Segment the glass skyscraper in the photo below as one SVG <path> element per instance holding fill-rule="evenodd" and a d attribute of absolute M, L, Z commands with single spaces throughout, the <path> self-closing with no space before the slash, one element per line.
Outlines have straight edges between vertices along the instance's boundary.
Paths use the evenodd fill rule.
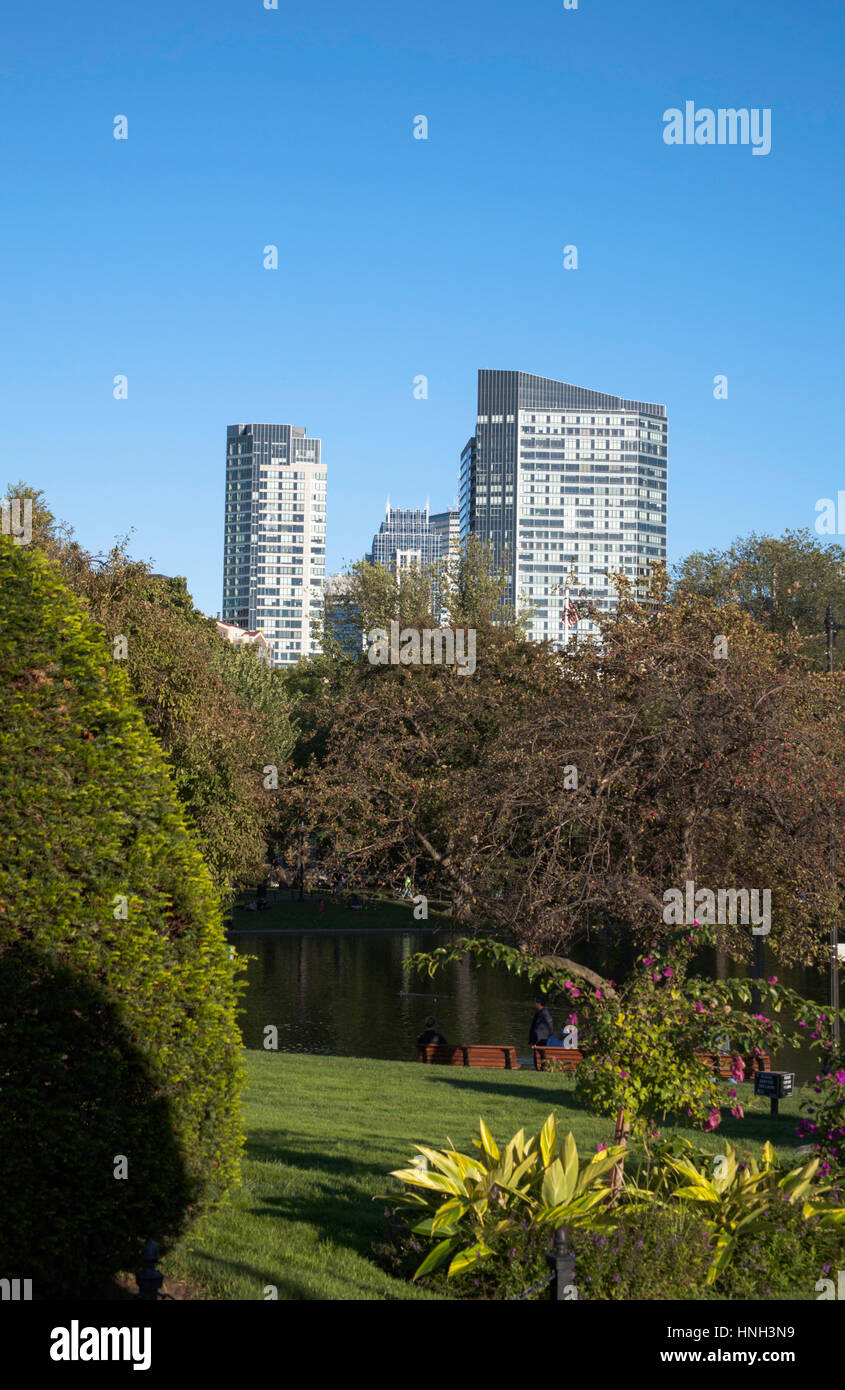
<path fill-rule="evenodd" d="M 321 440 L 306 437 L 305 428 L 281 424 L 239 424 L 227 426 L 226 483 L 223 596 L 222 619 L 252 630 L 260 629 L 269 642 L 274 665 L 289 665 L 317 650 L 312 635 L 311 620 L 321 617 L 325 560 L 326 472 L 321 463 Z"/>
<path fill-rule="evenodd" d="M 430 518 L 430 524 L 440 537 L 440 554 L 445 558 L 460 542 L 460 531 L 459 512 L 455 509 L 450 509 L 439 513 L 431 513 Z"/>
<path fill-rule="evenodd" d="M 461 455 L 460 514 L 462 536 L 472 533 L 491 544 L 496 564 L 504 565 L 510 577 L 508 600 L 532 611 L 528 635 L 537 640 L 561 641 L 565 582 L 573 576 L 573 599 L 581 591 L 602 609 L 610 610 L 615 596 L 604 571 L 622 571 L 634 580 L 643 579 L 655 561 L 666 559 L 667 423 L 665 406 L 623 398 L 516 371 L 479 370 L 476 430 Z M 583 620 L 577 630 L 585 635 L 596 631 L 594 623 Z"/>
<path fill-rule="evenodd" d="M 441 530 L 431 522 L 428 505 L 423 509 L 403 509 L 391 508 L 389 500 L 386 507 L 386 517 L 373 539 L 372 550 L 368 558 L 371 563 L 379 564 L 393 573 L 413 566 L 423 570 L 438 562 L 441 552 Z"/>

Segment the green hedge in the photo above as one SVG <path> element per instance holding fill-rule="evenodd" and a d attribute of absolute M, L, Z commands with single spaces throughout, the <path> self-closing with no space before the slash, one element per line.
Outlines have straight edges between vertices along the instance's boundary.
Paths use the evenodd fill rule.
<path fill-rule="evenodd" d="M 168 1244 L 191 1214 L 215 1204 L 239 1179 L 241 1046 L 236 1024 L 237 972 L 224 936 L 218 898 L 183 817 L 162 752 L 148 731 L 101 630 L 90 621 L 42 552 L 0 539 L 0 991 L 0 1276 L 33 1278 L 35 1298 L 94 1291 L 117 1269 L 133 1266 L 147 1237 Z M 113 1176 L 118 1154 L 128 1160 L 128 1180 Z"/>

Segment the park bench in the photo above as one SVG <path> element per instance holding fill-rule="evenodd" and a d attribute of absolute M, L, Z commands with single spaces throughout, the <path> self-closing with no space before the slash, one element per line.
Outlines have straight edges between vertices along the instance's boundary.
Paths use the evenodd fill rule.
<path fill-rule="evenodd" d="M 568 1049 L 557 1046 L 542 1045 L 533 1047 L 535 1070 L 548 1070 L 551 1062 L 557 1063 L 557 1069 L 570 1073 L 575 1071 L 584 1054 L 578 1049 Z M 730 1079 L 733 1062 L 733 1053 L 696 1053 L 696 1058 L 709 1067 L 720 1079 Z M 765 1054 L 761 1057 L 751 1054 L 744 1057 L 746 1079 L 750 1080 L 758 1070 L 770 1071 L 770 1058 Z"/>
<path fill-rule="evenodd" d="M 730 1079 L 734 1058 L 734 1054 L 728 1052 L 724 1053 L 712 1053 L 695 1053 L 696 1058 L 703 1063 L 708 1065 L 717 1077 L 724 1080 Z M 770 1070 L 770 1057 L 766 1054 L 758 1056 L 752 1053 L 744 1056 L 743 1060 L 745 1064 L 745 1079 L 749 1081 L 758 1070 Z"/>
<path fill-rule="evenodd" d="M 459 1066 L 517 1070 L 521 1068 L 516 1058 L 516 1052 L 514 1046 L 472 1045 L 430 1044 L 418 1049 L 418 1061 L 425 1063 L 449 1066 Z"/>
<path fill-rule="evenodd" d="M 537 1071 L 549 1070 L 549 1063 L 554 1062 L 557 1070 L 561 1070 L 568 1073 L 574 1072 L 578 1064 L 584 1058 L 584 1053 L 578 1049 L 570 1049 L 553 1045 L 534 1045 L 532 1049 L 534 1056 L 534 1066 Z"/>

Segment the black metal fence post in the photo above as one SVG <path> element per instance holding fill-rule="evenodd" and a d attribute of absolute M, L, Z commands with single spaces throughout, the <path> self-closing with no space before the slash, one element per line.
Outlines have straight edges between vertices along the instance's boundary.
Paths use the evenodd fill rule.
<path fill-rule="evenodd" d="M 568 1246 L 567 1231 L 562 1225 L 555 1230 L 553 1248 L 547 1257 L 552 1267 L 553 1276 L 550 1286 L 550 1298 L 556 1300 L 570 1300 L 575 1294 L 575 1254 Z"/>
<path fill-rule="evenodd" d="M 159 1258 L 159 1250 L 155 1241 L 151 1240 L 145 1245 L 142 1257 L 143 1267 L 135 1276 L 139 1292 L 133 1297 L 145 1301 L 157 1301 L 159 1297 L 168 1297 L 159 1293 L 164 1277 L 162 1273 L 155 1268 Z"/>

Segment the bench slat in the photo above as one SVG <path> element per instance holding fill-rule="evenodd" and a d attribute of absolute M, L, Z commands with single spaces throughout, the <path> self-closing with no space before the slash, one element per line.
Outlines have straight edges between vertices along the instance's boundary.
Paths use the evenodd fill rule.
<path fill-rule="evenodd" d="M 438 1065 L 447 1065 L 516 1070 L 520 1069 L 514 1046 L 482 1045 L 456 1045 L 430 1044 L 418 1050 L 418 1058 L 420 1062 Z"/>
<path fill-rule="evenodd" d="M 574 1072 L 579 1062 L 583 1060 L 584 1054 L 580 1049 L 569 1049 L 552 1045 L 533 1045 L 535 1070 L 547 1070 L 549 1062 L 554 1061 L 567 1073 Z"/>

